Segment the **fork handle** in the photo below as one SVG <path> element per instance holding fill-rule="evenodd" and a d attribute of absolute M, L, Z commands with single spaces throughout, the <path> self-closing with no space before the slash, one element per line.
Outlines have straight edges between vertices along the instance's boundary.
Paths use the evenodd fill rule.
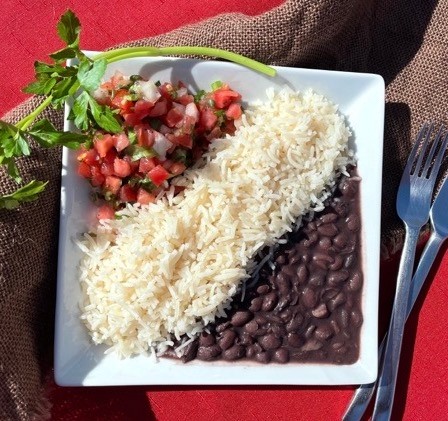
<path fill-rule="evenodd" d="M 411 282 L 416 249 L 420 228 L 411 227 L 406 224 L 406 233 L 403 251 L 400 262 L 395 296 L 390 324 L 386 342 L 382 368 L 379 377 L 379 383 L 372 421 L 389 421 L 391 416 L 399 364 L 403 336 L 411 287 Z"/>
<path fill-rule="evenodd" d="M 433 231 L 425 246 L 420 259 L 419 264 L 412 279 L 412 289 L 408 306 L 406 319 L 408 318 L 417 299 L 424 283 L 428 276 L 431 268 L 446 237 L 440 235 Z M 360 421 L 367 409 L 376 389 L 377 381 L 372 383 L 360 385 L 356 390 L 343 416 L 342 421 Z M 386 341 L 386 335 L 380 344 L 378 352 L 378 359 L 381 363 L 383 359 L 384 346 Z"/>

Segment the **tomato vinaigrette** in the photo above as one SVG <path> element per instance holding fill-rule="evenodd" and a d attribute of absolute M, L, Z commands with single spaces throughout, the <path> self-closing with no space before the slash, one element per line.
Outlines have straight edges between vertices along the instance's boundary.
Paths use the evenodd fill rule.
<path fill-rule="evenodd" d="M 117 71 L 112 78 L 104 83 L 94 93 L 95 98 L 99 104 L 110 107 L 114 112 L 122 127 L 121 133 L 94 132 L 92 141 L 82 147 L 78 157 L 78 174 L 89 180 L 96 198 L 102 203 L 98 211 L 98 219 L 109 219 L 114 217 L 115 211 L 130 203 L 150 204 L 163 191 L 169 188 L 171 178 L 182 173 L 201 157 L 213 140 L 235 132 L 235 121 L 242 116 L 241 95 L 222 82 L 213 83 L 209 92 L 201 91 L 195 94 L 190 93 L 181 81 L 175 84 L 155 82 L 136 76 L 127 77 Z"/>

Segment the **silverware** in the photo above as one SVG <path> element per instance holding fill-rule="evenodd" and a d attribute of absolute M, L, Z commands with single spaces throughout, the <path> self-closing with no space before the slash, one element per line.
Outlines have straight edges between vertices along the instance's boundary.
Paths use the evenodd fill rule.
<path fill-rule="evenodd" d="M 443 243 L 448 237 L 448 177 L 446 177 L 439 192 L 436 197 L 430 212 L 431 234 L 422 253 L 419 263 L 411 282 L 411 291 L 409 303 L 407 309 L 406 319 L 408 318 L 413 308 L 425 281 Z M 343 416 L 343 421 L 359 421 L 366 411 L 376 389 L 377 382 L 361 385 L 356 390 Z M 382 360 L 382 355 L 386 338 L 384 338 L 378 350 L 379 360 Z"/>
<path fill-rule="evenodd" d="M 426 158 L 427 150 L 429 146 L 433 125 L 425 125 L 420 132 L 407 163 L 399 187 L 396 206 L 398 215 L 405 225 L 405 240 L 399 268 L 396 290 L 388 334 L 386 341 L 382 365 L 379 376 L 377 393 L 372 420 L 390 420 L 393 404 L 406 316 L 410 296 L 412 275 L 417 242 L 421 228 L 428 222 L 433 189 L 446 147 L 448 139 L 447 135 L 442 139 L 442 127 L 432 143 L 430 152 Z M 419 146 L 423 137 L 425 138 L 421 150 Z"/>
<path fill-rule="evenodd" d="M 432 195 L 434 186 L 448 140 L 448 135 L 444 136 L 442 142 L 442 127 L 438 132 L 429 152 L 428 152 L 433 126 L 425 124 L 419 133 L 404 170 L 398 191 L 396 206 L 398 215 L 405 225 L 405 239 L 399 267 L 395 296 L 389 328 L 384 347 L 384 355 L 380 365 L 377 396 L 374 409 L 373 420 L 390 420 L 395 391 L 403 335 L 411 289 L 411 281 L 417 242 L 421 228 L 428 222 Z M 361 388 L 359 394 L 364 395 L 366 388 Z"/>

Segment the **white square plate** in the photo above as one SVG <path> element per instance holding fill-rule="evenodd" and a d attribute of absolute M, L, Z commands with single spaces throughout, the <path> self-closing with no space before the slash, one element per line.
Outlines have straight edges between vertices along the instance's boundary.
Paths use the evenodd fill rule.
<path fill-rule="evenodd" d="M 248 384 L 335 385 L 368 383 L 375 380 L 377 373 L 377 325 L 378 303 L 381 193 L 384 107 L 384 81 L 379 75 L 277 67 L 278 75 L 272 78 L 228 62 L 162 58 L 140 58 L 114 63 L 108 67 L 106 76 L 111 76 L 117 69 L 128 75 L 136 74 L 162 81 L 184 81 L 190 90 L 209 89 L 211 83 L 217 80 L 224 81 L 241 94 L 244 101 L 250 102 L 256 99 L 265 99 L 265 90 L 269 87 L 280 88 L 286 84 L 297 90 L 311 88 L 339 105 L 341 112 L 345 115 L 353 133 L 352 141 L 358 157 L 358 170 L 361 177 L 362 255 L 364 276 L 363 305 L 364 321 L 360 337 L 360 359 L 352 365 L 340 365 L 304 363 L 274 364 L 263 365 L 251 362 L 204 362 L 196 360 L 187 364 L 170 359 L 161 359 L 157 363 L 145 355 L 121 360 L 113 354 L 104 354 L 106 347 L 92 344 L 80 318 L 81 291 L 77 276 L 77 266 L 81 254 L 73 240 L 88 229 L 89 225 L 94 222 L 94 208 L 89 198 L 89 186 L 76 172 L 76 153 L 65 149 L 63 153 L 58 274 L 55 343 L 55 378 L 58 385 L 67 386 L 122 385 L 211 385 Z M 74 130 L 72 123 L 65 120 L 65 130 Z"/>

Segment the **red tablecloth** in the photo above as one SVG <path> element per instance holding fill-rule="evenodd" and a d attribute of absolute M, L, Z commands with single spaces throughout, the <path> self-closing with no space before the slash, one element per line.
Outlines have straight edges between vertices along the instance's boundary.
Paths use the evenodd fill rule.
<path fill-rule="evenodd" d="M 99 3 L 77 0 L 35 0 L 27 2 L 20 0 L 3 0 L 0 15 L 0 60 L 3 72 L 0 78 L 0 115 L 26 98 L 19 89 L 32 79 L 34 59 L 45 60 L 49 53 L 61 47 L 55 32 L 56 21 L 68 6 L 78 14 L 82 24 L 82 48 L 99 50 L 121 42 L 158 34 L 224 12 L 236 11 L 252 15 L 260 13 L 280 4 L 282 0 L 193 0 L 111 1 Z M 336 420 L 340 418 L 352 394 L 353 387 L 118 387 L 96 388 L 61 388 L 55 385 L 50 371 L 45 389 L 52 403 L 52 419 L 57 420 L 242 420 L 246 421 L 295 419 L 302 420 Z M 448 382 L 448 338 L 445 309 L 448 292 L 446 280 L 448 276 L 448 252 L 445 246 L 425 290 L 425 301 L 421 299 L 407 327 L 393 419 L 418 420 L 447 420 Z M 383 330 L 387 320 L 397 267 L 397 258 L 382 265 L 380 321 Z"/>

